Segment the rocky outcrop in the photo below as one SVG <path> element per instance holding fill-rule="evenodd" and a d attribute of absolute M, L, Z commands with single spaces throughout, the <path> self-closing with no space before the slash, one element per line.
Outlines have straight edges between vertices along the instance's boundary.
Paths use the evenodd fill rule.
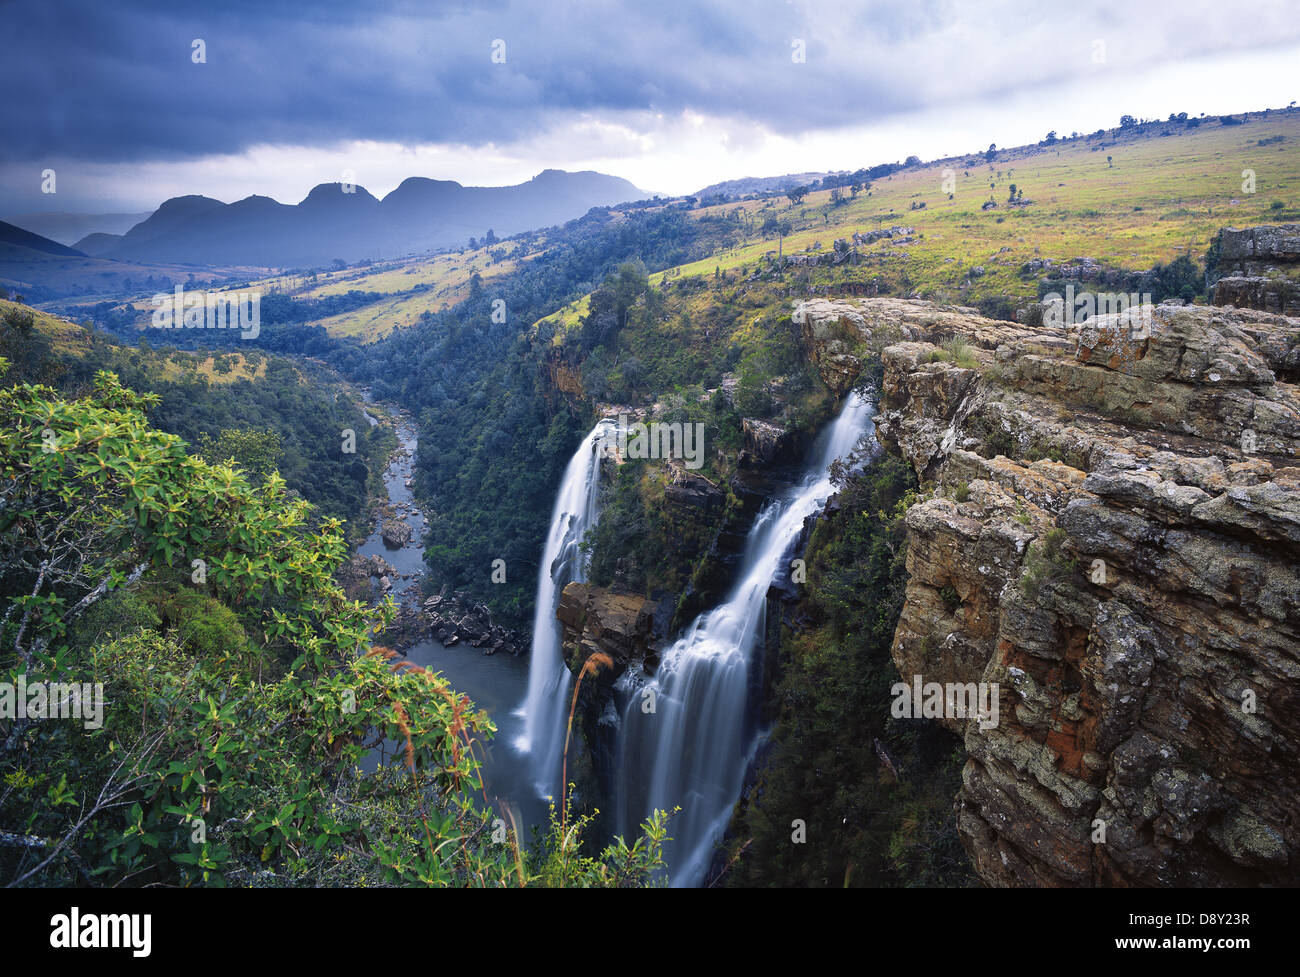
<path fill-rule="evenodd" d="M 739 464 L 750 467 L 763 467 L 779 463 L 785 463 L 796 459 L 800 445 L 798 439 L 787 429 L 771 422 L 750 418 L 742 418 L 743 450 Z"/>
<path fill-rule="evenodd" d="M 1255 309 L 1294 316 L 1300 316 L 1300 281 L 1278 277 L 1254 277 L 1232 276 L 1219 279 L 1214 286 L 1214 301 L 1216 305 Z"/>
<path fill-rule="evenodd" d="M 810 249 L 798 252 L 782 253 L 780 249 L 766 252 L 763 257 L 767 263 L 766 267 L 761 263 L 745 281 L 756 281 L 765 276 L 769 277 L 786 268 L 814 268 L 820 266 L 858 265 L 865 255 L 858 249 L 870 246 L 879 240 L 888 239 L 897 247 L 916 243 L 915 229 L 911 227 L 895 226 L 887 229 L 865 232 L 854 232 L 850 238 L 836 238 L 830 251 L 820 251 L 820 243 L 815 243 Z"/>
<path fill-rule="evenodd" d="M 970 317 L 979 317 L 978 310 L 969 307 L 941 305 L 916 300 L 882 298 L 873 300 L 831 299 L 812 299 L 795 302 L 791 321 L 800 328 L 800 338 L 806 354 L 817 369 L 822 381 L 839 397 L 847 392 L 862 371 L 861 353 L 869 342 L 913 340 L 928 336 L 950 336 L 960 334 Z"/>
<path fill-rule="evenodd" d="M 1300 316 L 1300 224 L 1283 225 L 1263 225 L 1244 229 L 1224 228 L 1219 231 L 1211 245 L 1207 261 L 1207 281 L 1211 286 L 1215 304 Z"/>
<path fill-rule="evenodd" d="M 391 549 L 400 549 L 408 544 L 413 535 L 412 527 L 399 518 L 385 520 L 381 528 L 381 537 L 385 546 Z"/>
<path fill-rule="evenodd" d="M 431 596 L 422 603 L 423 616 L 428 632 L 447 648 L 464 643 L 489 655 L 501 652 L 518 655 L 528 646 L 525 640 L 518 634 L 510 629 L 494 623 L 490 609 L 462 591 L 450 595 L 442 594 Z"/>
<path fill-rule="evenodd" d="M 822 299 L 815 299 L 797 303 L 792 314 L 792 322 L 800 328 L 800 337 L 808 356 L 829 388 L 838 396 L 845 394 L 859 375 L 862 364 L 855 351 L 869 334 L 869 327 L 856 306 L 847 302 Z"/>
<path fill-rule="evenodd" d="M 719 511 L 725 503 L 725 494 L 718 485 L 706 477 L 690 470 L 678 459 L 669 459 L 665 464 L 667 475 L 665 498 L 670 505 L 685 513 L 697 513 L 702 516 L 709 516 Z"/>
<path fill-rule="evenodd" d="M 1021 275 L 1038 277 L 1039 281 L 1060 288 L 1067 284 L 1094 285 L 1125 292 L 1135 291 L 1139 292 L 1150 291 L 1157 285 L 1158 276 L 1155 270 L 1137 271 L 1109 266 L 1091 257 L 1078 257 L 1062 262 L 1052 258 L 1033 258 L 1021 265 Z"/>
<path fill-rule="evenodd" d="M 577 785 L 573 793 L 576 805 L 592 808 L 593 816 L 609 831 L 618 830 L 606 814 L 602 819 L 599 810 L 610 810 L 618 762 L 617 733 L 620 717 L 613 684 L 630 666 L 654 670 L 658 661 L 651 642 L 663 635 L 656 626 L 658 603 L 640 596 L 573 581 L 564 587 L 556 612 L 562 627 L 562 650 L 567 667 L 574 676 L 582 675 L 583 665 L 595 654 L 607 656 L 611 662 L 583 675 L 574 687 L 572 742 L 566 749 L 565 759 L 568 781 Z"/>
<path fill-rule="evenodd" d="M 1263 225 L 1242 229 L 1227 227 L 1220 230 L 1211 245 L 1209 271 L 1213 279 L 1234 275 L 1248 277 L 1266 275 L 1289 267 L 1300 266 L 1300 224 Z"/>
<path fill-rule="evenodd" d="M 838 303 L 863 337 L 898 337 L 883 350 L 884 378 L 876 436 L 912 464 L 930 495 L 907 513 L 909 583 L 891 654 L 904 681 L 997 685 L 996 723 L 948 712 L 940 721 L 964 735 L 967 759 L 957 802 L 961 837 L 979 876 L 989 885 L 1295 885 L 1300 879 L 1300 404 L 1295 375 L 1300 320 L 1231 308 L 1159 306 L 1146 332 L 1106 316 L 1069 332 L 1044 330 L 896 300 Z M 966 335 L 974 348 L 965 366 L 932 354 L 952 334 Z"/>
<path fill-rule="evenodd" d="M 557 610 L 557 616 L 563 627 L 563 648 L 568 667 L 576 674 L 591 655 L 599 653 L 609 656 L 615 665 L 602 675 L 606 682 L 612 681 L 635 660 L 653 666 L 655 658 L 650 646 L 657 607 L 655 602 L 637 595 L 619 593 L 584 583 L 573 582 L 564 586 Z"/>

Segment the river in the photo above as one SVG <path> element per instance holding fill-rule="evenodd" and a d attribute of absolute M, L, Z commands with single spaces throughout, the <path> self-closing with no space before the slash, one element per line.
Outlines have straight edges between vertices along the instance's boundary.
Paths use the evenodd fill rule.
<path fill-rule="evenodd" d="M 508 807 L 520 832 L 520 840 L 525 846 L 531 841 L 529 827 L 547 822 L 547 808 L 534 792 L 528 757 L 519 753 L 511 744 L 523 733 L 523 719 L 514 712 L 527 693 L 529 664 L 525 658 L 502 654 L 488 656 L 466 644 L 448 648 L 430 637 L 402 651 L 405 658 L 443 676 L 456 691 L 467 694 L 477 708 L 487 711 L 498 728 L 493 740 L 476 744 L 476 753 L 483 762 L 482 773 L 486 792 L 495 810 L 504 817 Z M 399 604 L 409 590 L 414 598 L 420 595 L 420 577 L 424 570 L 423 545 L 425 522 L 407 485 L 413 476 L 414 455 L 419 441 L 410 418 L 390 411 L 401 448 L 384 474 L 388 498 L 399 517 L 413 530 L 410 543 L 398 550 L 390 548 L 382 541 L 378 521 L 358 552 L 363 556 L 380 555 L 398 571 L 390 593 Z M 371 412 L 386 409 L 368 400 L 367 407 Z"/>

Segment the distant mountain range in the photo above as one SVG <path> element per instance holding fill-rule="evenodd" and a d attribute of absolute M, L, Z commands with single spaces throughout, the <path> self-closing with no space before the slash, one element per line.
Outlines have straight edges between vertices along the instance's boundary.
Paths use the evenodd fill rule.
<path fill-rule="evenodd" d="M 24 251 L 61 257 L 86 257 L 83 252 L 70 248 L 43 236 L 6 222 L 0 221 L 0 262 L 21 255 Z"/>
<path fill-rule="evenodd" d="M 501 187 L 466 187 L 456 182 L 411 177 L 380 201 L 362 187 L 335 183 L 318 185 L 298 205 L 286 205 L 264 196 L 254 196 L 229 204 L 199 195 L 168 199 L 155 212 L 123 233 L 90 232 L 73 246 L 87 255 L 123 261 L 281 267 L 315 267 L 340 259 L 350 263 L 365 258 L 384 258 L 461 245 L 492 230 L 498 237 L 559 224 L 585 214 L 590 208 L 645 199 L 647 195 L 627 180 L 591 171 L 572 173 L 549 169 L 523 184 Z"/>
<path fill-rule="evenodd" d="M 149 216 L 149 212 L 95 214 L 60 212 L 19 214 L 5 218 L 7 222 L 64 245 L 71 246 L 91 234 L 100 233 L 115 235 L 123 233 Z"/>

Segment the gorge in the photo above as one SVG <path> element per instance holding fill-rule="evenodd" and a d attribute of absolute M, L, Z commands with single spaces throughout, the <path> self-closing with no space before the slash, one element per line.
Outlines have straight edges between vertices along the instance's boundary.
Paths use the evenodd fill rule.
<path fill-rule="evenodd" d="M 623 668 L 611 695 L 581 703 L 604 727 L 614 724 L 611 790 L 617 832 L 630 832 L 651 810 L 679 807 L 667 856 L 672 885 L 700 884 L 724 838 L 744 825 L 733 810 L 760 739 L 763 678 L 754 671 L 771 586 L 780 578 L 805 519 L 831 492 L 824 467 L 874 427 L 880 450 L 914 470 L 922 491 L 905 513 L 906 591 L 892 636 L 892 681 L 996 690 L 999 710 L 929 720 L 964 740 L 955 830 L 977 876 L 990 885 L 1222 884 L 1294 880 L 1295 823 L 1288 813 L 1299 738 L 1293 724 L 1300 581 L 1294 574 L 1300 499 L 1294 460 L 1300 452 L 1300 323 L 1276 313 L 1166 303 L 1148 310 L 1150 329 L 1130 332 L 1123 312 L 1060 328 L 987 319 L 972 309 L 921 300 L 811 300 L 796 303 L 792 315 L 807 356 L 833 391 L 878 361 L 880 414 L 850 393 L 801 486 L 768 502 L 751 525 L 730 592 L 675 637 L 664 635 L 650 601 L 572 585 L 557 600 L 570 669 L 596 650 L 608 650 Z M 880 777 L 903 778 L 895 759 L 905 724 L 875 740 Z M 891 704 L 883 691 L 868 706 L 884 716 Z M 743 807 L 762 809 L 761 789 Z"/>
<path fill-rule="evenodd" d="M 634 837 L 640 824 L 655 811 L 678 809 L 667 855 L 671 885 L 699 884 L 725 827 L 759 734 L 754 669 L 763 635 L 769 587 L 790 570 L 783 560 L 832 490 L 827 468 L 837 459 L 846 459 L 871 428 L 872 404 L 851 392 L 837 418 L 815 441 L 806 475 L 763 506 L 747 537 L 733 590 L 719 606 L 699 616 L 662 654 L 652 672 L 648 661 L 623 672 L 615 687 L 619 716 L 613 753 L 615 823 L 624 837 Z M 556 616 L 566 585 L 586 581 L 580 542 L 597 517 L 601 461 L 608 443 L 619 463 L 613 420 L 602 420 L 580 444 L 561 481 L 539 578 L 528 698 L 522 710 L 526 731 L 516 744 L 530 754 L 539 793 L 552 798 L 566 741 L 564 721 L 572 678 L 561 647 L 563 635 Z"/>
<path fill-rule="evenodd" d="M 40 944 L 45 912 L 31 889 L 94 889 L 157 914 L 152 957 L 189 960 L 209 947 L 180 889 L 284 890 L 267 918 L 321 928 L 303 890 L 345 888 L 410 906 L 404 889 L 931 889 L 872 914 L 871 962 L 916 967 L 918 951 L 1007 945 L 1021 962 L 1143 949 L 1267 949 L 1267 933 L 1204 930 L 1263 919 L 1268 890 L 1300 886 L 1300 152 L 1300 23 L 1284 1 L 1036 4 L 780 3 L 408 3 L 170 5 L 12 0 L 0 193 L 0 885 L 23 890 L 10 928 Z M 534 913 L 419 918 L 420 947 L 469 954 L 535 923 L 527 952 L 578 926 Z M 339 937 L 281 943 L 338 961 Z M 767 948 L 735 925 L 727 947 Z"/>

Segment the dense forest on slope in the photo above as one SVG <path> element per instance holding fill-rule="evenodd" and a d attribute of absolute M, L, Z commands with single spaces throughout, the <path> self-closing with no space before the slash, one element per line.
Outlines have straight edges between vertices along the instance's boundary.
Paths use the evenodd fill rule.
<path fill-rule="evenodd" d="M 320 515 L 348 520 L 350 537 L 365 533 L 367 496 L 382 488 L 382 473 L 396 440 L 389 426 L 371 426 L 358 400 L 329 369 L 305 359 L 290 361 L 254 348 L 228 352 L 192 353 L 165 347 L 155 349 L 144 336 L 137 347 L 122 346 L 109 335 L 84 330 L 13 303 L 0 302 L 0 353 L 11 360 L 10 381 L 45 382 L 68 394 L 80 395 L 92 387 L 97 370 L 110 369 L 131 389 L 159 395 L 150 410 L 150 421 L 161 430 L 180 436 L 195 450 L 204 450 L 211 461 L 234 461 L 256 478 L 276 469 L 291 489 L 313 504 Z M 344 453 L 346 430 L 354 433 L 355 451 Z"/>
<path fill-rule="evenodd" d="M 487 288 L 473 282 L 469 298 L 449 312 L 424 316 L 414 328 L 397 332 L 370 347 L 348 346 L 328 358 L 345 372 L 371 385 L 377 396 L 398 401 L 417 413 L 421 435 L 416 491 L 430 508 L 428 563 L 434 579 L 490 599 L 495 611 L 521 622 L 530 617 L 537 562 L 559 476 L 581 434 L 591 425 L 589 407 L 566 410 L 548 406 L 540 359 L 544 347 L 528 341 L 527 327 L 577 296 L 592 291 L 622 264 L 636 258 L 651 268 L 669 266 L 708 249 L 708 237 L 680 210 L 631 214 L 618 222 L 596 213 L 587 217 L 562 243 Z M 508 573 L 504 585 L 489 582 L 494 559 L 505 559 Z"/>
<path fill-rule="evenodd" d="M 835 399 L 805 357 L 796 329 L 781 308 L 783 287 L 742 282 L 736 273 L 704 279 L 668 280 L 655 287 L 645 282 L 626 288 L 635 271 L 625 266 L 590 296 L 588 311 L 569 324 L 560 323 L 548 355 L 580 377 L 581 395 L 588 402 L 620 405 L 619 410 L 648 410 L 659 423 L 702 425 L 704 446 L 701 468 L 691 473 L 712 501 L 674 505 L 667 487 L 684 476 L 657 460 L 623 459 L 602 499 L 602 518 L 587 534 L 591 581 L 647 595 L 699 591 L 681 607 L 686 612 L 727 580 L 712 577 L 708 563 L 718 531 L 729 522 L 748 523 L 732 484 L 744 466 L 760 468 L 787 465 L 796 460 L 833 413 Z M 787 446 L 781 459 L 746 458 L 745 419 L 772 422 Z"/>

